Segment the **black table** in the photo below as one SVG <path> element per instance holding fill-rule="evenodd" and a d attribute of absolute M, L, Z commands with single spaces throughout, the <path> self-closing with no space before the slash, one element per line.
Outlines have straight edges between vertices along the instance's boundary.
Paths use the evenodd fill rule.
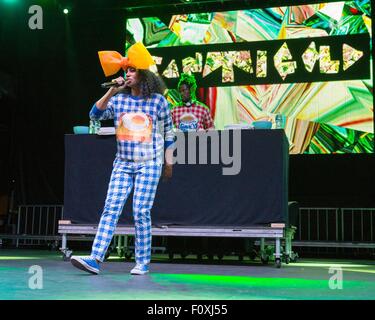
<path fill-rule="evenodd" d="M 194 141 L 208 141 L 208 159 L 215 158 L 211 148 L 214 143 L 207 136 L 219 137 L 219 155 L 224 146 L 224 135 L 229 135 L 231 153 L 237 150 L 233 142 L 233 137 L 238 134 L 241 140 L 241 169 L 238 175 L 223 175 L 223 167 L 232 167 L 223 163 L 222 159 L 216 164 L 174 164 L 173 177 L 169 182 L 160 181 L 152 212 L 152 222 L 154 226 L 180 226 L 217 227 L 238 226 L 242 227 L 263 225 L 275 222 L 288 223 L 288 143 L 283 130 L 226 130 L 222 131 L 194 133 L 189 141 L 186 133 L 179 133 L 177 151 L 183 146 L 189 153 L 195 145 Z M 64 220 L 70 220 L 74 224 L 97 224 L 100 220 L 116 150 L 115 136 L 82 135 L 65 135 L 65 171 Z M 131 193 L 119 221 L 119 225 L 133 225 Z M 196 159 L 200 156 L 199 148 L 197 148 Z"/>

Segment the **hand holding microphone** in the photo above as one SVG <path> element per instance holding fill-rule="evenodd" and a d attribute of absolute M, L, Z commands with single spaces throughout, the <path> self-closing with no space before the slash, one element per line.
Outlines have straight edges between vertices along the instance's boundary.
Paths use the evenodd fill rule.
<path fill-rule="evenodd" d="M 126 81 L 123 77 L 119 77 L 115 79 L 114 78 L 111 82 L 103 83 L 101 86 L 104 88 L 109 88 L 105 94 L 96 102 L 96 106 L 101 110 L 105 110 L 107 107 L 108 102 L 113 96 L 117 94 L 122 90 L 127 87 L 128 81 Z"/>
<path fill-rule="evenodd" d="M 115 79 L 114 79 L 110 82 L 106 82 L 101 84 L 101 87 L 104 88 L 108 89 L 111 88 L 115 88 L 119 91 L 125 88 L 126 86 L 126 82 L 124 78 L 123 77 L 119 77 Z"/>

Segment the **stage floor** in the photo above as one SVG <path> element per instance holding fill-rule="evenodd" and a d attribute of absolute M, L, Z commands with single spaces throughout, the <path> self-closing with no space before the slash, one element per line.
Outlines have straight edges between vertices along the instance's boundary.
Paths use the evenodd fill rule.
<path fill-rule="evenodd" d="M 0 300 L 78 300 L 83 299 L 164 300 L 175 300 L 179 299 L 190 300 L 212 300 L 283 299 L 293 300 L 298 299 L 318 300 L 335 299 L 375 299 L 375 261 L 354 260 L 300 259 L 297 263 L 283 264 L 279 270 L 271 263 L 265 266 L 256 261 L 246 260 L 240 262 L 228 259 L 221 261 L 203 261 L 199 263 L 192 259 L 168 261 L 167 255 L 153 255 L 150 273 L 144 276 L 131 276 L 129 272 L 135 262 L 126 262 L 115 255 L 102 265 L 101 273 L 96 276 L 80 271 L 67 262 L 62 261 L 60 252 L 52 251 L 9 249 L 0 249 Z M 331 277 L 337 275 L 337 268 L 341 268 L 343 277 L 342 289 L 330 289 L 330 283 L 337 284 Z M 42 270 L 42 289 L 30 289 L 30 285 L 36 284 L 35 273 L 29 270 Z M 336 268 L 333 274 L 329 272 L 330 267 Z"/>

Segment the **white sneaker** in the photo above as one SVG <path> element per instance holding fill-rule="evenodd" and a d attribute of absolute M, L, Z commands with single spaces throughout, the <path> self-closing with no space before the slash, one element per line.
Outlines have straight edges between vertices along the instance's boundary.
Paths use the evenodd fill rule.
<path fill-rule="evenodd" d="M 133 275 L 143 275 L 149 272 L 149 267 L 148 265 L 140 264 L 136 264 L 136 266 L 129 272 Z"/>

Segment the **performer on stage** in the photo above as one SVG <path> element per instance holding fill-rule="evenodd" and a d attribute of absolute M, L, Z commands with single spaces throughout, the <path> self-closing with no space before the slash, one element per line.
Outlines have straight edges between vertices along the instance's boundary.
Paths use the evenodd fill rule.
<path fill-rule="evenodd" d="M 155 63 L 146 48 L 141 43 L 137 43 L 128 49 L 128 56 L 124 59 L 118 52 L 110 51 L 99 52 L 100 61 L 106 76 L 115 74 L 122 68 L 126 73 L 126 78 L 119 77 L 114 80 L 117 86 L 111 87 L 93 106 L 89 115 L 91 120 L 100 120 L 113 119 L 116 128 L 117 150 L 104 207 L 90 256 L 86 257 L 72 256 L 71 261 L 75 267 L 93 274 L 98 274 L 111 240 L 123 207 L 134 186 L 133 213 L 135 224 L 135 254 L 136 266 L 131 270 L 131 274 L 142 275 L 148 272 L 151 258 L 151 210 L 162 169 L 163 156 L 165 147 L 165 163 L 163 175 L 167 179 L 172 177 L 172 162 L 174 137 L 172 120 L 168 103 L 163 94 L 166 87 L 160 77 L 147 69 Z"/>
<path fill-rule="evenodd" d="M 214 129 L 214 123 L 208 107 L 196 99 L 196 88 L 197 88 L 195 76 L 183 73 L 178 84 L 178 89 L 181 96 L 181 102 L 172 108 L 172 117 L 175 127 L 183 131 L 193 131 Z"/>

